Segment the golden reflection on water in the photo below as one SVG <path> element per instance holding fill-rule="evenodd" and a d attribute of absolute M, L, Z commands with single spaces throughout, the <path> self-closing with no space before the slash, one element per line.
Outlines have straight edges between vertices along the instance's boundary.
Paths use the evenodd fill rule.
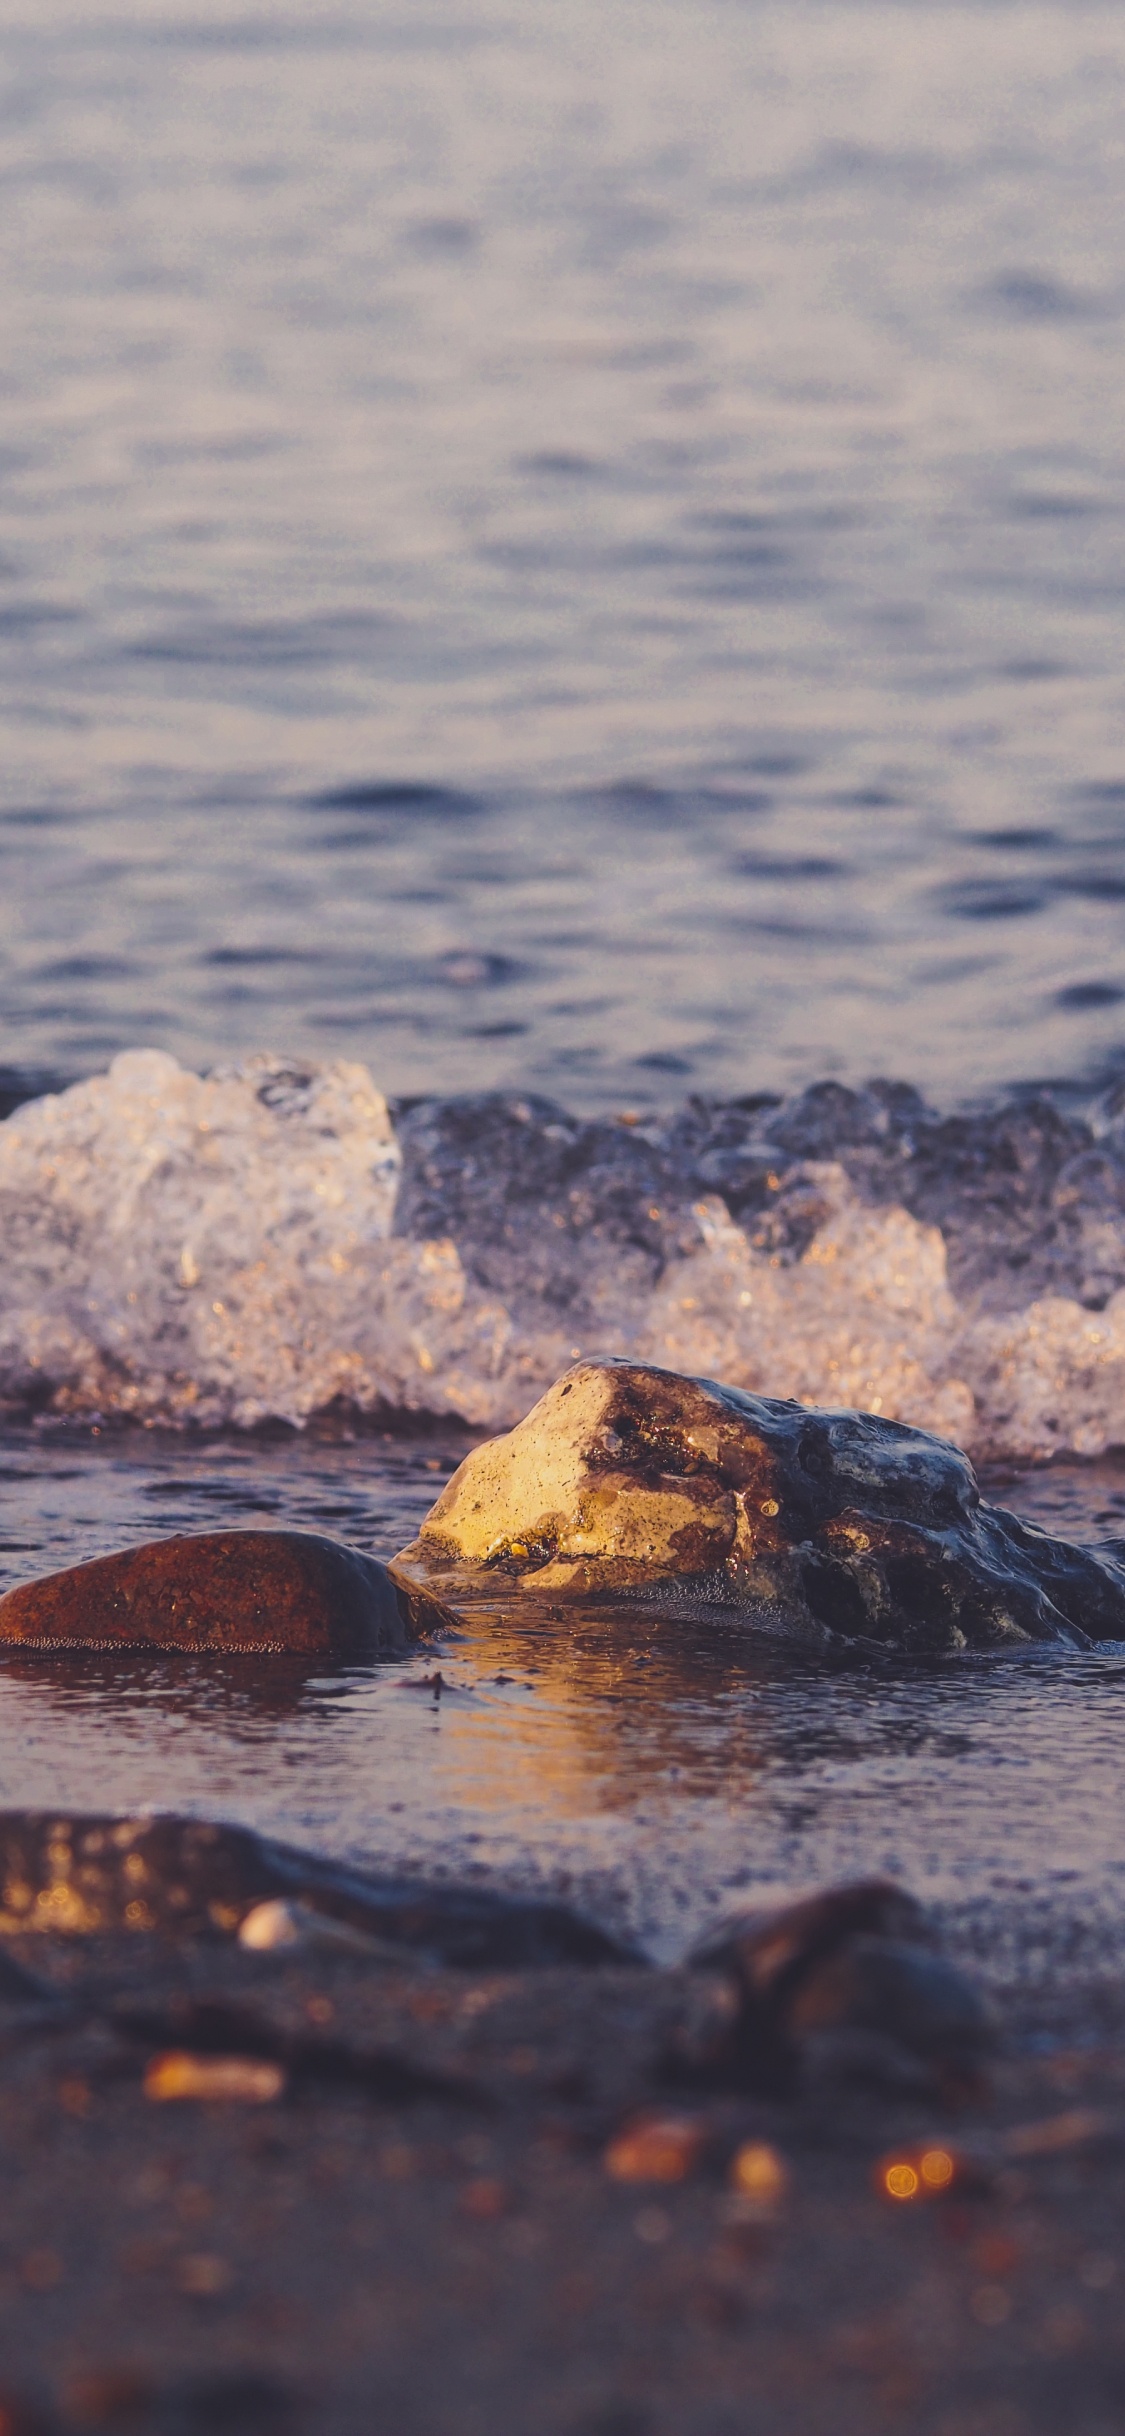
<path fill-rule="evenodd" d="M 474 1698 L 462 1701 L 455 1692 L 443 1712 L 449 1790 L 486 1811 L 509 1811 L 514 1802 L 549 1806 L 560 1815 L 633 1810 L 639 1795 L 676 1804 L 701 1793 L 714 1794 L 723 1776 L 744 1796 L 765 1758 L 762 1730 L 748 1699 L 748 1681 L 770 1662 L 725 1626 L 660 1625 L 637 1614 L 566 1610 L 549 1625 L 511 1624 L 501 1613 L 473 1619 L 459 1646 L 457 1671 L 473 1674 Z M 520 1701 L 518 1686 L 534 1682 L 534 1702 Z"/>

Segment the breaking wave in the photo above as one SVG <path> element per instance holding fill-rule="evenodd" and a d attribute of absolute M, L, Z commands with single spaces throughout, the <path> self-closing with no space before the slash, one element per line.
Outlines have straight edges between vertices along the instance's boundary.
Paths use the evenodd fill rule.
<path fill-rule="evenodd" d="M 616 1352 L 805 1402 L 860 1406 L 943 1433 L 983 1456 L 1093 1455 L 1125 1440 L 1125 1105 L 1113 1094 L 1079 1117 L 1029 1095 L 981 1114 L 940 1116 L 905 1084 L 817 1085 L 799 1095 L 690 1103 L 668 1118 L 583 1121 L 544 1098 L 491 1095 L 389 1106 L 362 1065 L 293 1066 L 266 1055 L 201 1078 L 160 1052 L 128 1052 L 104 1075 L 18 1106 L 0 1127 L 0 1393 L 9 1407 L 214 1426 L 303 1421 L 334 1403 L 374 1414 L 454 1416 L 479 1428 L 510 1424 L 577 1352 Z"/>

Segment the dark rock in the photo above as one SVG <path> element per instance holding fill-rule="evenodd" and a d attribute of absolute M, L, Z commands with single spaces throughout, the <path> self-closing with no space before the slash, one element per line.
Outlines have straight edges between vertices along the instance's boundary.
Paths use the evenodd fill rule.
<path fill-rule="evenodd" d="M 814 2069 L 839 2067 L 887 2082 L 935 2079 L 974 2075 L 996 2041 L 991 2011 L 972 1982 L 938 1950 L 933 1924 L 911 1895 L 889 1882 L 872 1880 L 839 1887 L 771 1913 L 742 1915 L 717 1927 L 688 1958 L 693 1966 L 721 1971 L 737 1988 L 738 2006 L 715 2040 L 710 2064 L 752 2084 L 786 2088 Z"/>
<path fill-rule="evenodd" d="M 455 1966 L 490 1968 L 633 1961 L 637 1959 L 599 1928 L 557 1902 L 516 1899 L 474 1888 L 385 1880 L 233 1826 L 170 1816 L 134 1819 L 20 1810 L 0 1814 L 0 1935 L 32 1930 L 94 1933 L 124 1929 L 181 1935 L 233 1934 L 256 1904 L 290 1896 L 406 1951 L 431 1955 Z"/>
<path fill-rule="evenodd" d="M 475 1450 L 458 1469 L 397 1565 L 451 1598 L 494 1597 L 505 1588 L 527 1599 L 622 1597 L 668 1613 L 736 1611 L 759 1631 L 819 1648 L 851 1643 L 926 1655 L 1054 1642 L 1077 1647 L 1125 1636 L 1125 1567 L 1114 1557 L 1055 1540 L 981 1500 L 969 1460 L 943 1440 L 870 1414 L 816 1410 L 625 1361 L 580 1361 L 555 1384 L 514 1431 Z"/>
<path fill-rule="evenodd" d="M 856 1939 L 875 1937 L 923 1947 L 936 1947 L 936 1934 L 931 1919 L 918 1900 L 891 1880 L 874 1879 L 849 1882 L 764 1913 L 751 1908 L 717 1924 L 693 1950 L 688 1960 L 692 1966 L 724 1968 L 739 1979 L 749 1997 L 774 2009 L 785 2009 L 810 1970 L 820 1967 Z"/>
<path fill-rule="evenodd" d="M 941 1954 L 888 1938 L 872 1936 L 853 1939 L 808 1975 L 792 1996 L 787 2017 L 792 2036 L 800 2043 L 819 2033 L 856 2029 L 884 2036 L 929 2060 L 973 2062 L 992 2041 L 987 2009 L 974 1985 Z"/>
<path fill-rule="evenodd" d="M 452 1625 L 449 1612 L 383 1563 L 321 1537 L 298 1532 L 240 1530 L 174 1537 L 136 1547 L 16 1587 L 0 1599 L 0 1644 L 43 1650 L 155 1648 L 208 1653 L 283 1652 L 314 1658 L 364 1660 L 385 1651 L 402 1653 L 416 1636 Z"/>

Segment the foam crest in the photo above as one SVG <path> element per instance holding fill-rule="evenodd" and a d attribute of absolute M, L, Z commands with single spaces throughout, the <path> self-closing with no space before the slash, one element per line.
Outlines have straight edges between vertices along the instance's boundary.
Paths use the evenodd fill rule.
<path fill-rule="evenodd" d="M 948 1357 L 956 1334 L 957 1308 L 947 1282 L 945 1247 L 938 1229 L 917 1222 L 901 1206 L 872 1212 L 859 1205 L 839 1165 L 806 1166 L 802 1180 L 817 1185 L 825 1215 L 801 1258 L 786 1267 L 778 1256 L 758 1253 L 718 1198 L 698 1203 L 700 1250 L 672 1267 L 654 1298 L 638 1338 L 638 1356 L 674 1369 L 713 1376 L 733 1384 L 811 1404 L 852 1406 L 912 1422 L 964 1444 L 973 1434 L 975 1406 L 972 1390 Z"/>
<path fill-rule="evenodd" d="M 1064 1451 L 1092 1457 L 1125 1440 L 1125 1291 L 1096 1313 L 1061 1295 L 1036 1299 L 1025 1310 L 996 1318 L 967 1311 L 949 1289 L 943 1235 L 899 1207 L 872 1211 L 859 1204 L 839 1167 L 819 1173 L 835 1207 L 800 1259 L 787 1269 L 757 1255 L 721 1203 L 700 1203 L 701 1251 L 670 1272 L 635 1343 L 638 1357 L 804 1403 L 853 1406 L 928 1429 L 982 1456 L 1041 1457 Z"/>
<path fill-rule="evenodd" d="M 432 1101 L 393 1120 L 365 1067 L 344 1063 L 297 1068 L 265 1055 L 201 1079 L 157 1051 L 122 1055 L 105 1075 L 19 1107 L 0 1129 L 0 1393 L 10 1406 L 220 1426 L 304 1420 L 333 1403 L 370 1413 L 452 1415 L 483 1429 L 509 1426 L 577 1354 L 616 1352 L 805 1403 L 853 1405 L 923 1426 L 986 1455 L 1096 1454 L 1125 1440 L 1125 1175 L 1114 1139 L 1038 1104 L 966 1120 L 938 1119 L 901 1085 L 852 1094 L 832 1084 L 789 1102 L 693 1103 L 663 1124 L 582 1123 L 545 1100 Z"/>
<path fill-rule="evenodd" d="M 108 1074 L 21 1107 L 0 1129 L 0 1221 L 7 1255 L 0 1293 L 0 1377 L 7 1395 L 49 1402 L 55 1409 L 241 1421 L 312 1409 L 306 1396 L 338 1393 L 333 1361 L 320 1355 L 323 1301 L 340 1301 L 352 1272 L 388 1235 L 400 1162 L 386 1106 L 363 1067 L 343 1064 L 303 1073 L 266 1057 L 202 1080 L 157 1051 L 119 1056 Z"/>

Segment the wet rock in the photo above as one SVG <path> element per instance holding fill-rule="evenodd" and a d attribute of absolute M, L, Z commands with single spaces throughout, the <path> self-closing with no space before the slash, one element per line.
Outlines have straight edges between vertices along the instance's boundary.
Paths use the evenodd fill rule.
<path fill-rule="evenodd" d="M 514 1431 L 475 1450 L 457 1470 L 397 1566 L 449 1598 L 626 1598 L 669 1613 L 735 1611 L 757 1629 L 815 1649 L 848 1644 L 931 1654 L 1054 1642 L 1076 1646 L 1125 1637 L 1125 1568 L 1114 1557 L 1059 1542 L 981 1500 L 969 1460 L 943 1440 L 870 1414 L 814 1409 L 623 1361 L 587 1360 L 567 1371 Z"/>
<path fill-rule="evenodd" d="M 123 1929 L 188 1935 L 237 1933 L 245 1916 L 271 1898 L 291 1899 L 399 1948 L 472 1969 L 635 1961 L 611 1936 L 559 1903 L 510 1897 L 475 1888 L 386 1880 L 229 1825 L 171 1816 L 133 1819 L 19 1810 L 0 1814 L 0 1935 L 40 1930 L 87 1934 Z"/>
<path fill-rule="evenodd" d="M 692 1965 L 724 1973 L 737 1990 L 737 2004 L 713 2037 L 709 2064 L 751 2084 L 783 2088 L 824 2072 L 909 2087 L 974 2076 L 995 2043 L 995 2019 L 977 1987 L 940 1952 L 931 1919 L 910 1895 L 890 1882 L 871 1880 L 836 1888 L 771 1913 L 748 1913 L 718 1926 L 689 1957 Z"/>
<path fill-rule="evenodd" d="M 991 2013 L 977 1988 L 946 1956 L 874 1936 L 855 1939 L 811 1974 L 788 2008 L 788 2029 L 807 2076 L 858 2078 L 909 2085 L 915 2073 L 901 2071 L 900 2056 L 921 2067 L 921 2080 L 973 2080 L 995 2042 Z"/>
<path fill-rule="evenodd" d="M 315 1535 L 288 1531 L 237 1531 L 172 1537 L 116 1553 L 16 1587 L 0 1599 L 0 1644 L 41 1650 L 155 1648 L 208 1653 L 281 1652 L 317 1659 L 365 1660 L 384 1651 L 401 1652 L 416 1638 L 455 1621 L 436 1601 L 379 1561 Z"/>

